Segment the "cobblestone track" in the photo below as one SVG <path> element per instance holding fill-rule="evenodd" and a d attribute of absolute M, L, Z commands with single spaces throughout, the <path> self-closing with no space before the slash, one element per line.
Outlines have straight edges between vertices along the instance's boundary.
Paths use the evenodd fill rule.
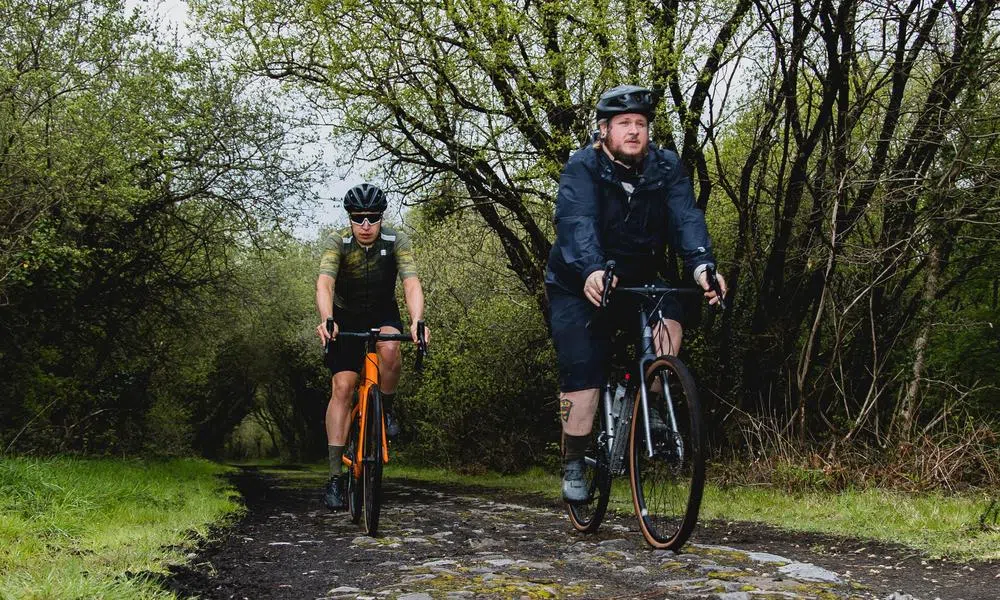
<path fill-rule="evenodd" d="M 512 502 L 435 490 L 423 485 L 386 479 L 379 538 L 368 537 L 342 513 L 330 514 L 319 504 L 319 480 L 307 482 L 309 487 L 294 487 L 248 470 L 236 478 L 251 511 L 242 523 L 175 573 L 166 585 L 181 594 L 209 598 L 294 598 L 423 600 L 477 598 L 614 598 L 754 600 L 775 599 L 876 599 L 915 600 L 916 596 L 885 591 L 888 586 L 865 585 L 838 573 L 792 557 L 707 544 L 688 544 L 681 554 L 648 548 L 630 518 L 609 516 L 598 534 L 586 536 L 573 531 L 561 507 L 544 501 Z"/>

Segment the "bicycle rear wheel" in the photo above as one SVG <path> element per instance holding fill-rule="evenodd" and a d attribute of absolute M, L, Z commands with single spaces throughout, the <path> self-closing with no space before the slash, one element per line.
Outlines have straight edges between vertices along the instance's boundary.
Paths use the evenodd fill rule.
<path fill-rule="evenodd" d="M 347 490 L 349 510 L 352 522 L 356 524 L 360 522 L 362 512 L 363 500 L 362 495 L 363 487 L 362 483 L 363 479 L 355 476 L 353 467 L 347 472 Z M 349 432 L 348 442 L 344 453 L 353 461 L 358 459 L 357 447 L 360 428 L 359 424 L 360 416 L 355 416 L 352 420 Z M 359 411 L 356 415 L 360 415 Z"/>
<path fill-rule="evenodd" d="M 591 434 L 592 441 L 585 457 L 587 465 L 588 501 L 584 503 L 567 504 L 568 513 L 571 522 L 575 529 L 584 533 L 591 533 L 596 532 L 605 515 L 609 500 L 611 484 L 611 478 L 608 463 L 608 455 L 604 433 L 605 416 L 602 403 L 599 403 Z"/>
<path fill-rule="evenodd" d="M 661 356 L 651 362 L 646 371 L 646 383 L 650 414 L 650 437 L 652 441 L 653 457 L 648 455 L 640 392 L 636 395 L 628 449 L 630 477 L 634 506 L 642 532 L 647 542 L 656 548 L 677 550 L 685 543 L 696 525 L 705 480 L 704 447 L 701 408 L 694 379 L 680 360 L 672 356 Z M 654 388 L 668 390 L 668 394 L 653 392 Z"/>
<path fill-rule="evenodd" d="M 376 386 L 372 386 L 369 392 L 364 426 L 365 430 L 363 454 L 363 490 L 366 533 L 373 537 L 377 535 L 381 504 L 381 488 L 383 464 L 382 447 L 382 435 L 383 417 L 381 393 Z"/>

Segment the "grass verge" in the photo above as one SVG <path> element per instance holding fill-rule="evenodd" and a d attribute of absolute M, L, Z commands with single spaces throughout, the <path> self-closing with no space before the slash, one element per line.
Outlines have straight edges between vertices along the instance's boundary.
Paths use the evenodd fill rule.
<path fill-rule="evenodd" d="M 949 494 L 938 492 L 908 493 L 882 489 L 849 489 L 838 492 L 814 491 L 790 493 L 784 489 L 764 487 L 726 487 L 709 486 L 701 514 L 704 518 L 762 522 L 784 528 L 900 543 L 920 550 L 935 558 L 944 557 L 959 561 L 1000 559 L 1000 528 L 983 527 L 978 520 L 990 504 L 990 495 L 984 492 Z"/>
<path fill-rule="evenodd" d="M 0 598 L 41 599 L 82 598 L 122 599 L 174 597 L 157 585 L 156 579 L 171 564 L 181 563 L 187 550 L 208 533 L 208 526 L 238 515 L 241 509 L 235 493 L 216 476 L 227 468 L 204 460 L 184 459 L 156 461 L 97 459 L 12 459 L 0 459 Z"/>

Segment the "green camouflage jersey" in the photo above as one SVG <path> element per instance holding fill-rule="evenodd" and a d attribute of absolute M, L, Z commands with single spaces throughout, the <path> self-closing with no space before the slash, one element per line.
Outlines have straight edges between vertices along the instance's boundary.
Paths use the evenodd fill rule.
<path fill-rule="evenodd" d="M 403 232 L 382 225 L 380 234 L 369 248 L 362 247 L 352 235 L 350 227 L 329 235 L 326 239 L 320 265 L 320 273 L 335 278 L 335 307 L 357 314 L 362 314 L 394 309 L 398 311 L 395 290 L 397 275 L 400 280 L 417 276 L 416 266 L 410 241 Z"/>

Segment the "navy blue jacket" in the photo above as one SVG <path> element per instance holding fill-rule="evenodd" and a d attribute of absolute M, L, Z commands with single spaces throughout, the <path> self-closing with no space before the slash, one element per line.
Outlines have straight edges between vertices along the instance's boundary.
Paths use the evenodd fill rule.
<path fill-rule="evenodd" d="M 676 153 L 650 144 L 638 184 L 629 197 L 617 175 L 612 161 L 598 144 L 587 146 L 573 154 L 561 173 L 555 213 L 556 239 L 550 253 L 545 276 L 546 284 L 574 294 L 582 294 L 584 281 L 592 272 L 602 269 L 608 259 L 617 261 L 616 273 L 625 285 L 647 283 L 664 272 L 667 243 L 683 258 L 686 273 L 690 273 L 701 264 L 715 264 L 703 212 L 695 206 L 692 185 Z"/>

